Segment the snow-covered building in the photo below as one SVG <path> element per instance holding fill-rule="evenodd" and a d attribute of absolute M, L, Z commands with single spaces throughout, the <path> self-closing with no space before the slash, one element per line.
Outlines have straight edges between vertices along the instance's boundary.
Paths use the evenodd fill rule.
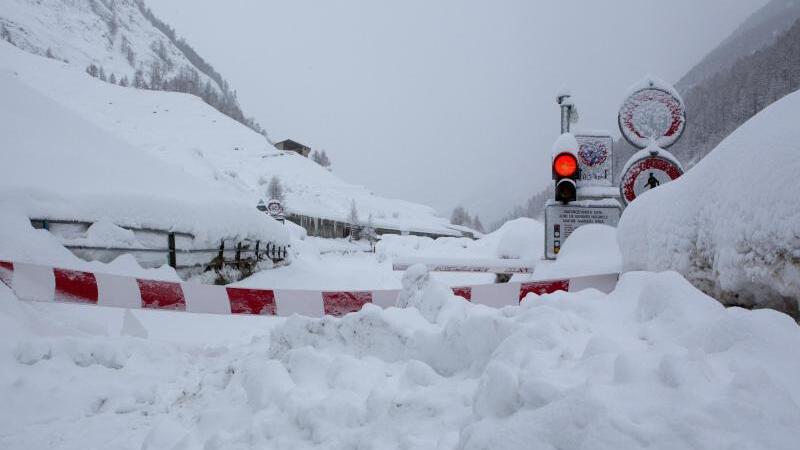
<path fill-rule="evenodd" d="M 280 150 L 289 151 L 293 151 L 304 157 L 308 157 L 311 151 L 311 148 L 291 139 L 286 139 L 275 144 L 275 147 Z"/>

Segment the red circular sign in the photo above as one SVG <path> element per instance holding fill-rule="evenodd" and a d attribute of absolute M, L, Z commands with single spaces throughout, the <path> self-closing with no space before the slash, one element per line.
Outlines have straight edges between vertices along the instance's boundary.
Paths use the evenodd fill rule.
<path fill-rule="evenodd" d="M 267 208 L 268 213 L 273 216 L 283 215 L 284 210 L 279 200 L 270 200 L 268 203 Z"/>
<path fill-rule="evenodd" d="M 651 155 L 641 159 L 631 164 L 621 178 L 620 187 L 621 197 L 627 205 L 644 192 L 655 188 L 663 184 L 676 179 L 683 174 L 683 170 L 674 162 L 668 159 L 658 156 Z"/>
<path fill-rule="evenodd" d="M 680 99 L 665 89 L 654 87 L 649 87 L 637 91 L 630 95 L 623 103 L 619 111 L 618 121 L 623 137 L 633 145 L 639 148 L 646 148 L 653 140 L 659 148 L 665 148 L 675 143 L 680 137 L 685 127 L 686 120 L 684 104 Z"/>

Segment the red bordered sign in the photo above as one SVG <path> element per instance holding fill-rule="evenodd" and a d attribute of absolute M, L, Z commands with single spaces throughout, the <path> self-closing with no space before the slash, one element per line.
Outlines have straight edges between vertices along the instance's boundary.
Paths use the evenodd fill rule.
<path fill-rule="evenodd" d="M 280 202 L 280 201 L 273 199 L 268 202 L 267 207 L 267 212 L 272 216 L 281 216 L 284 214 L 284 210 Z"/>
<path fill-rule="evenodd" d="M 620 187 L 621 197 L 627 205 L 644 192 L 648 191 L 668 182 L 676 179 L 683 174 L 683 169 L 676 163 L 666 158 L 655 155 L 650 155 L 631 164 L 621 178 Z"/>
<path fill-rule="evenodd" d="M 618 122 L 623 137 L 633 145 L 639 148 L 646 148 L 653 140 L 659 148 L 666 148 L 675 143 L 683 133 L 686 122 L 685 108 L 682 100 L 665 89 L 657 87 L 648 87 L 634 92 L 623 103 L 619 111 Z"/>

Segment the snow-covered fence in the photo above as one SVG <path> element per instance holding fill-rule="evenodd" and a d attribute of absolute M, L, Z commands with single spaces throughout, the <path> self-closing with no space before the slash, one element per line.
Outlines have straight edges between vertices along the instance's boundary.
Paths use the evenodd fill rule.
<path fill-rule="evenodd" d="M 432 258 L 410 257 L 402 257 L 393 259 L 393 270 L 398 271 L 403 271 L 416 264 L 424 264 L 429 271 L 452 272 L 486 273 L 505 274 L 528 274 L 533 273 L 536 263 L 532 260 L 510 259 L 453 258 Z"/>
<path fill-rule="evenodd" d="M 75 243 L 74 237 L 84 235 L 93 223 L 88 221 L 53 219 L 31 219 L 31 224 L 35 228 L 48 230 L 63 242 L 61 243 L 74 254 L 82 259 L 108 262 L 120 255 L 128 253 L 133 254 L 142 267 L 157 267 L 166 263 L 177 270 L 188 271 L 195 269 L 215 268 L 220 269 L 224 266 L 231 266 L 241 270 L 245 269 L 267 259 L 277 263 L 285 260 L 288 255 L 287 247 L 270 242 L 242 240 L 221 239 L 219 245 L 212 248 L 196 244 L 194 234 L 186 232 L 140 227 L 121 227 L 133 233 L 137 245 L 104 245 Z"/>
<path fill-rule="evenodd" d="M 354 225 L 350 223 L 327 218 L 315 217 L 294 213 L 290 213 L 285 217 L 290 221 L 304 228 L 310 236 L 329 238 L 346 238 L 355 230 L 362 227 L 359 225 Z M 465 232 L 455 230 L 450 234 L 429 231 L 407 230 L 395 229 L 383 226 L 372 227 L 377 235 L 392 234 L 400 235 L 404 234 L 427 237 L 434 239 L 442 237 L 460 237 L 465 236 Z M 475 237 L 470 234 L 470 238 Z"/>
<path fill-rule="evenodd" d="M 268 315 L 288 316 L 294 314 L 316 317 L 327 315 L 339 316 L 359 310 L 368 303 L 385 308 L 395 305 L 400 290 L 342 291 L 325 291 L 239 288 L 184 282 L 180 283 L 66 269 L 0 260 L 0 280 L 12 288 L 20 299 L 32 301 L 76 303 L 115 307 L 159 309 L 200 313 Z M 473 303 L 496 307 L 519 305 L 530 293 L 540 295 L 561 291 L 576 292 L 590 287 L 608 293 L 616 286 L 618 274 L 597 275 L 560 279 L 458 287 L 451 288 L 455 294 Z"/>

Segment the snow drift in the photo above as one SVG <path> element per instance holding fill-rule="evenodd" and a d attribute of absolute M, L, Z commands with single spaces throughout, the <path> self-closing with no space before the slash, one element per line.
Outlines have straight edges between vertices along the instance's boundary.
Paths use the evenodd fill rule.
<path fill-rule="evenodd" d="M 2 144 L 2 163 L 0 167 L 0 204 L 5 211 L 12 209 L 32 218 L 65 219 L 95 221 L 106 219 L 120 226 L 147 227 L 193 233 L 199 242 L 218 242 L 220 238 L 252 238 L 284 243 L 288 241 L 288 234 L 282 226 L 237 197 L 237 193 L 226 185 L 208 183 L 133 147 L 32 88 L 21 80 L 19 74 L 0 67 L 0 90 L 3 100 L 0 110 L 0 133 Z M 5 43 L 0 42 L 0 55 L 12 50 Z"/>
<path fill-rule="evenodd" d="M 800 360 L 785 357 L 800 345 L 800 330 L 788 316 L 769 310 L 725 309 L 674 273 L 631 273 L 624 275 L 617 290 L 608 296 L 592 291 L 575 294 L 529 295 L 521 306 L 496 310 L 462 301 L 417 267 L 405 275 L 399 303 L 409 307 L 384 309 L 371 306 L 342 318 L 259 318 L 259 322 L 235 322 L 240 338 L 230 342 L 232 324 L 208 316 L 138 311 L 133 318 L 101 308 L 21 303 L 0 283 L 0 448 L 58 448 L 173 449 L 321 448 L 494 449 L 551 448 L 633 449 L 746 448 L 794 449 L 800 420 Z"/>
<path fill-rule="evenodd" d="M 678 271 L 696 286 L 727 304 L 760 307 L 774 307 L 797 315 L 800 296 L 800 183 L 797 178 L 800 171 L 800 128 L 796 122 L 800 109 L 800 92 L 788 96 L 764 110 L 734 132 L 705 158 L 681 178 L 641 196 L 626 209 L 620 221 L 618 235 L 625 270 Z"/>

